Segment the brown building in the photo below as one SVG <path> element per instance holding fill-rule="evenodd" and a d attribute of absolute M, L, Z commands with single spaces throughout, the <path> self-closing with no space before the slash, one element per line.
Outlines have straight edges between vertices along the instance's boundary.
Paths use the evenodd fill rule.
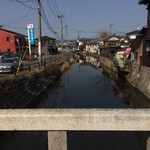
<path fill-rule="evenodd" d="M 143 28 L 139 34 L 138 38 L 133 42 L 131 46 L 132 48 L 133 53 L 132 54 L 132 60 L 138 61 L 138 64 L 141 65 L 148 67 L 150 67 L 150 27 L 149 29 L 147 25 L 146 27 L 143 27 Z"/>
<path fill-rule="evenodd" d="M 48 47 L 50 46 L 55 47 L 56 45 L 55 40 L 56 42 L 56 39 L 46 36 L 44 36 L 41 38 L 42 42 L 42 51 L 43 53 L 47 53 L 48 51 Z"/>
<path fill-rule="evenodd" d="M 137 60 L 139 65 L 144 65 L 142 66 L 150 67 L 150 3 L 149 1 L 145 1 L 143 0 L 139 3 L 142 4 L 146 4 L 144 3 L 148 4 L 147 11 L 148 9 L 148 15 L 147 26 L 143 27 L 143 28 L 140 32 L 138 38 L 134 41 L 132 45 L 131 45 L 133 53 L 132 56 L 132 60 Z"/>

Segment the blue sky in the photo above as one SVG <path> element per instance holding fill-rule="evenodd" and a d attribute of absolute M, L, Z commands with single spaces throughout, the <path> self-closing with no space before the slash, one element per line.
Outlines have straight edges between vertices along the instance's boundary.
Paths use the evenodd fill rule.
<path fill-rule="evenodd" d="M 90 38 L 91 37 L 93 38 L 97 36 L 99 31 L 104 28 L 109 29 L 109 25 L 112 24 L 112 32 L 117 34 L 122 35 L 127 32 L 135 30 L 138 28 L 142 29 L 142 26 L 146 25 L 147 13 L 145 6 L 138 5 L 138 0 L 81 0 L 56 0 L 58 6 L 61 13 L 65 15 L 63 21 L 63 25 L 68 25 L 68 33 L 69 39 L 77 39 L 77 30 L 81 31 L 80 33 L 80 37 Z M 0 24 L 4 25 L 4 28 L 21 33 L 27 35 L 26 26 L 28 24 L 33 23 L 35 28 L 35 35 L 38 36 L 37 29 L 38 24 L 37 17 L 37 10 L 30 10 L 22 5 L 18 3 L 7 0 L 0 0 Z M 57 14 L 52 4 L 52 0 L 41 0 L 41 2 L 48 20 L 53 29 L 60 34 L 60 20 L 57 19 Z M 56 36 L 50 32 L 42 20 L 42 35 L 46 35 L 52 37 Z M 53 8 L 54 16 L 48 5 L 47 1 L 49 1 Z M 37 8 L 37 4 L 35 2 L 31 7 Z M 31 6 L 31 3 L 24 3 L 30 6 Z M 10 21 L 16 20 L 14 23 Z M 55 6 L 55 0 L 53 0 Z M 29 10 L 29 14 L 27 18 L 27 16 Z M 22 1 L 24 0 L 19 0 Z"/>

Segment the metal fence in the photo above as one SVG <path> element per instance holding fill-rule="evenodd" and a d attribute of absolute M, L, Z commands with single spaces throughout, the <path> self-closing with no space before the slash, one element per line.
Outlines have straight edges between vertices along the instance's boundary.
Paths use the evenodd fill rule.
<path fill-rule="evenodd" d="M 58 55 L 51 57 L 43 58 L 42 63 L 42 67 L 40 67 L 40 62 L 39 64 L 38 60 L 36 60 L 32 62 L 30 62 L 26 64 L 24 64 L 23 68 L 24 69 L 20 71 L 23 72 L 29 72 L 35 69 L 36 69 L 40 68 L 38 69 L 44 68 L 48 65 L 50 64 L 54 64 L 63 62 L 62 59 L 62 55 Z M 74 52 L 70 51 L 72 52 L 66 52 L 68 53 L 64 54 L 64 61 L 68 60 L 69 59 L 74 56 Z M 1 73 L 0 76 L 0 78 L 8 78 L 14 74 L 10 73 L 12 74 L 8 73 L 4 73 L 6 74 Z M 15 72 L 14 75 L 16 74 Z"/>
<path fill-rule="evenodd" d="M 54 56 L 56 57 L 51 57 L 43 59 L 42 64 L 42 68 L 44 68 L 48 65 L 50 64 L 54 64 L 64 62 L 62 60 L 62 56 Z M 25 65 L 24 66 L 23 70 L 28 70 L 29 72 L 34 69 L 37 68 L 41 69 L 40 68 L 40 63 L 38 62 L 33 62 L 33 63 Z M 69 52 L 65 54 L 64 57 L 64 61 L 68 60 L 69 59 L 74 56 L 74 53 L 73 52 Z"/>

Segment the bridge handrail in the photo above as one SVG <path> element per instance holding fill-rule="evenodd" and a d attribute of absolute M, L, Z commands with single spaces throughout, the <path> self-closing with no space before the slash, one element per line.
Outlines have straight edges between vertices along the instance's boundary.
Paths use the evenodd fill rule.
<path fill-rule="evenodd" d="M 15 131 L 13 130 L 22 131 L 31 131 L 35 130 L 46 131 L 97 131 L 150 131 L 150 109 L 3 109 L 1 110 L 0 111 L 0 130 L 3 131 Z"/>

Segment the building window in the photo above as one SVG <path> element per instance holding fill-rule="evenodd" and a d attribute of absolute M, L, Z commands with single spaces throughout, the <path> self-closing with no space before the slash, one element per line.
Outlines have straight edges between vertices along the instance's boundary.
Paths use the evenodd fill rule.
<path fill-rule="evenodd" d="M 9 41 L 9 37 L 6 37 L 6 41 Z"/>
<path fill-rule="evenodd" d="M 19 53 L 19 48 L 17 48 L 16 51 L 16 53 Z"/>
<path fill-rule="evenodd" d="M 134 54 L 134 60 L 138 60 L 138 53 L 136 51 Z"/>
<path fill-rule="evenodd" d="M 7 52 L 10 52 L 10 49 L 7 49 Z"/>
<path fill-rule="evenodd" d="M 146 51 L 149 51 L 150 53 L 150 40 L 147 40 L 146 43 Z"/>

